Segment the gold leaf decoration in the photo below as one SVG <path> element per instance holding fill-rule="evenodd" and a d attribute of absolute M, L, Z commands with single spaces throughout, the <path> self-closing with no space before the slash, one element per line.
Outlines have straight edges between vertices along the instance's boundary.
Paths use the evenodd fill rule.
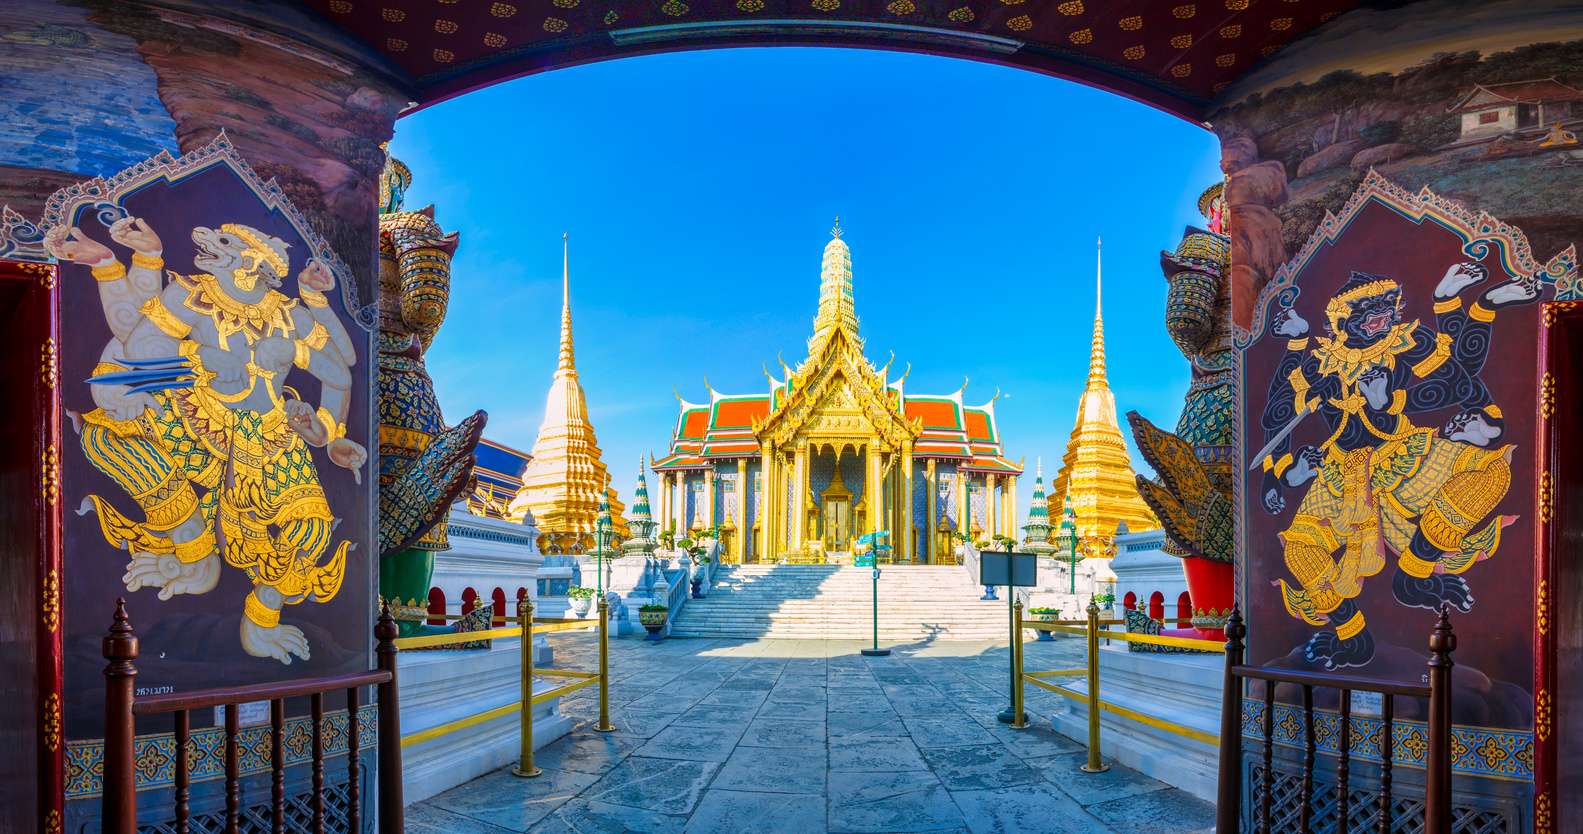
<path fill-rule="evenodd" d="M 1073 16 L 1082 14 L 1085 10 L 1081 0 L 1069 0 L 1069 2 L 1065 2 L 1058 6 L 1058 11 L 1064 15 Z"/>
<path fill-rule="evenodd" d="M 456 32 L 459 28 L 457 23 L 441 19 L 435 21 L 434 28 L 437 34 L 451 34 Z"/>
<path fill-rule="evenodd" d="M 619 15 L 616 11 L 612 10 L 605 15 L 604 20 L 605 25 L 612 25 L 619 20 Z"/>
<path fill-rule="evenodd" d="M 1249 0 L 1226 0 L 1226 6 L 1228 10 L 1239 11 L 1247 9 L 1249 5 Z"/>
<path fill-rule="evenodd" d="M 1172 38 L 1170 44 L 1173 48 L 1184 49 L 1191 47 L 1193 42 L 1193 35 L 1181 35 Z"/>
<path fill-rule="evenodd" d="M 1229 67 L 1233 65 L 1236 57 L 1234 53 L 1227 53 L 1216 57 L 1215 62 L 1217 66 L 1224 67 Z"/>
<path fill-rule="evenodd" d="M 916 9 L 914 4 L 909 0 L 894 0 L 886 6 L 887 11 L 899 16 L 914 13 Z"/>
<path fill-rule="evenodd" d="M 52 505 L 57 501 L 59 493 L 59 462 L 53 447 L 44 447 L 41 457 L 41 486 L 42 498 L 47 505 Z"/>
<path fill-rule="evenodd" d="M 676 17 L 684 15 L 689 11 L 689 7 L 684 3 L 679 0 L 669 0 L 661 7 L 661 11 L 670 16 Z"/>
<path fill-rule="evenodd" d="M 498 17 L 505 18 L 513 16 L 517 10 L 514 6 L 504 3 L 494 3 L 491 7 L 490 11 L 491 15 Z"/>
<path fill-rule="evenodd" d="M 1023 15 L 1007 21 L 1007 26 L 1014 31 L 1025 31 L 1031 28 L 1034 24 L 1028 15 Z"/>
<path fill-rule="evenodd" d="M 405 18 L 406 12 L 398 9 L 384 8 L 381 12 L 382 18 L 389 22 L 402 22 Z"/>
<path fill-rule="evenodd" d="M 494 33 L 485 33 L 484 40 L 486 46 L 497 48 L 504 46 L 508 41 L 504 36 Z"/>
<path fill-rule="evenodd" d="M 395 38 L 388 38 L 386 42 L 387 49 L 394 52 L 401 52 L 406 50 L 409 45 L 407 41 Z"/>
<path fill-rule="evenodd" d="M 45 744 L 48 750 L 52 753 L 59 751 L 62 726 L 61 709 L 61 699 L 57 693 L 50 693 L 43 706 Z"/>
<path fill-rule="evenodd" d="M 553 33 L 559 33 L 565 31 L 568 27 L 567 22 L 558 18 L 550 17 L 543 22 L 542 27 L 545 31 Z"/>
<path fill-rule="evenodd" d="M 1241 25 L 1230 25 L 1221 28 L 1218 33 L 1224 38 L 1235 38 L 1240 36 L 1242 29 Z"/>
<path fill-rule="evenodd" d="M 736 5 L 737 9 L 744 12 L 751 13 L 758 12 L 764 8 L 764 3 L 760 0 L 737 0 Z"/>
<path fill-rule="evenodd" d="M 972 10 L 967 7 L 961 7 L 951 11 L 948 15 L 948 19 L 957 22 L 970 22 L 974 20 L 975 16 Z"/>
<path fill-rule="evenodd" d="M 1196 13 L 1196 5 L 1182 5 L 1172 9 L 1172 15 L 1177 18 L 1182 19 L 1188 19 L 1193 17 Z"/>
<path fill-rule="evenodd" d="M 1266 57 L 1280 49 L 1282 45 L 1269 45 L 1271 46 L 1266 46 L 1261 49 L 1261 55 Z"/>
<path fill-rule="evenodd" d="M 454 60 L 455 56 L 452 52 L 441 49 L 434 49 L 432 56 L 435 61 L 441 63 L 448 63 Z"/>
<path fill-rule="evenodd" d="M 580 0 L 553 0 L 554 5 L 560 8 L 568 8 L 566 9 L 574 8 L 579 4 Z"/>
<path fill-rule="evenodd" d="M 1137 30 L 1142 27 L 1143 21 L 1141 16 L 1131 16 L 1118 21 L 1119 27 L 1124 30 Z"/>
<path fill-rule="evenodd" d="M 1091 29 L 1082 29 L 1074 32 L 1070 34 L 1069 38 L 1072 43 L 1080 45 L 1090 43 L 1093 38 Z"/>
<path fill-rule="evenodd" d="M 1122 53 L 1125 58 L 1129 60 L 1138 60 L 1145 57 L 1146 52 L 1143 46 L 1140 45 L 1127 48 Z"/>
<path fill-rule="evenodd" d="M 46 337 L 41 347 L 41 374 L 43 385 L 53 390 L 58 373 L 58 369 L 54 337 Z"/>
<path fill-rule="evenodd" d="M 1271 20 L 1270 24 L 1271 30 L 1280 31 L 1288 29 L 1292 24 L 1293 18 L 1280 18 Z"/>
<path fill-rule="evenodd" d="M 52 569 L 46 576 L 44 586 L 42 590 L 41 615 L 42 621 L 47 631 L 52 634 L 56 631 L 59 625 L 59 617 L 61 609 L 61 602 L 60 585 L 58 572 Z"/>
<path fill-rule="evenodd" d="M 1171 74 L 1176 77 L 1181 78 L 1188 76 L 1191 72 L 1191 63 L 1184 63 L 1171 68 Z"/>
<path fill-rule="evenodd" d="M 834 11 L 840 7 L 840 0 L 812 0 L 810 5 L 817 10 L 827 12 Z"/>
<path fill-rule="evenodd" d="M 333 13 L 342 14 L 350 13 L 353 8 L 353 4 L 344 0 L 331 0 L 329 7 Z"/>
<path fill-rule="evenodd" d="M 1212 88 L 1212 91 L 1217 94 L 1229 86 L 1229 82 L 1222 81 L 1214 84 Z"/>

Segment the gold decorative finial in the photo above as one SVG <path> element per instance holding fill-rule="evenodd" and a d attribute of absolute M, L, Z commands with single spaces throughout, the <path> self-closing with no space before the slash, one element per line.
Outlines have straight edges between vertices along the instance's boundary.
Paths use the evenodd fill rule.
<path fill-rule="evenodd" d="M 840 223 L 838 215 L 835 220 L 835 224 L 831 231 L 832 237 L 839 239 L 842 234 L 839 223 Z"/>

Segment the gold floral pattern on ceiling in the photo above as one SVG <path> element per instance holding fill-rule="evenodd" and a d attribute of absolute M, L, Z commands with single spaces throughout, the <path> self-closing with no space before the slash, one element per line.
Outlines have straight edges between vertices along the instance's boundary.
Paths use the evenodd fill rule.
<path fill-rule="evenodd" d="M 1151 85 L 1161 96 L 1188 108 L 1200 106 L 1258 60 L 1339 14 L 1360 5 L 1363 0 L 1144 0 L 1123 4 L 1057 0 L 1041 14 L 1024 0 L 962 0 L 950 5 L 920 5 L 914 0 L 784 0 L 775 13 L 776 18 L 859 22 L 903 18 L 909 23 L 1005 36 L 1009 32 L 1030 47 L 994 59 L 1058 72 L 1063 55 L 1098 72 Z M 665 25 L 685 16 L 690 28 L 675 37 L 710 37 L 709 23 L 767 11 L 767 0 L 737 0 L 693 8 L 688 0 L 612 0 L 597 7 L 575 0 L 304 0 L 374 46 L 413 76 L 420 91 L 434 83 L 464 84 L 475 71 L 494 78 L 493 66 L 514 59 L 537 42 L 559 41 L 568 55 L 537 53 L 537 60 L 552 66 L 588 58 L 621 55 L 627 44 L 587 39 L 610 29 Z M 829 38 L 846 43 L 854 37 L 851 31 L 833 30 Z M 884 45 L 888 32 L 858 35 Z M 1004 16 L 991 13 L 1002 6 L 1018 8 Z M 557 9 L 583 12 L 566 16 Z"/>

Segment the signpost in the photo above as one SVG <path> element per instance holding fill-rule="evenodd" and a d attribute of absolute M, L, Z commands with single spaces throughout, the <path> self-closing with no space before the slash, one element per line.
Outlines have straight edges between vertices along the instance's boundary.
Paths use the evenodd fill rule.
<path fill-rule="evenodd" d="M 1037 585 L 1037 555 L 1033 553 L 998 551 L 984 551 L 979 554 L 981 584 L 988 586 L 1003 585 L 1008 587 L 1008 606 L 1011 637 L 1010 644 L 1010 659 L 1011 705 L 996 717 L 1002 723 L 1021 725 L 1026 723 L 1026 716 L 1017 715 L 1016 696 L 1021 638 L 1016 627 L 1017 615 L 1016 607 L 1020 605 L 1013 588 Z"/>
<path fill-rule="evenodd" d="M 877 610 L 877 581 L 880 575 L 880 571 L 877 566 L 876 555 L 879 550 L 890 550 L 889 546 L 880 543 L 880 539 L 888 535 L 888 531 L 879 531 L 858 537 L 857 543 L 870 545 L 865 552 L 854 555 L 853 562 L 854 567 L 867 567 L 872 569 L 873 617 L 873 648 L 859 650 L 863 656 L 887 656 L 891 653 L 889 649 L 881 649 L 878 645 Z"/>

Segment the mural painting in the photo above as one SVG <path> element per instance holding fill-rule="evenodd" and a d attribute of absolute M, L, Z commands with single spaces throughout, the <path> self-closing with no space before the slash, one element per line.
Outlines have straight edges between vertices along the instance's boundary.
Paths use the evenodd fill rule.
<path fill-rule="evenodd" d="M 1522 230 L 1424 190 L 1415 195 L 1372 173 L 1337 215 L 1332 215 L 1266 289 L 1254 311 L 1255 336 L 1245 352 L 1248 424 L 1245 432 L 1246 604 L 1259 628 L 1251 643 L 1252 662 L 1313 671 L 1350 669 L 1366 676 L 1417 679 L 1428 657 L 1426 640 L 1441 605 L 1453 611 L 1461 637 L 1453 679 L 1456 723 L 1503 730 L 1529 730 L 1533 725 L 1534 656 L 1511 650 L 1501 636 L 1532 626 L 1534 588 L 1537 354 L 1540 301 L 1577 292 L 1576 251 L 1570 247 L 1544 263 L 1536 260 Z M 1418 704 L 1406 704 L 1397 717 L 1417 719 Z M 1531 779 L 1531 741 L 1525 770 Z"/>
<path fill-rule="evenodd" d="M 1537 254 L 1551 255 L 1583 237 L 1583 209 L 1563 197 L 1583 188 L 1583 41 L 1575 4 L 1564 0 L 1425 0 L 1402 8 L 1354 10 L 1287 46 L 1221 92 L 1205 113 L 1221 141 L 1232 249 L 1233 312 L 1235 324 L 1247 328 L 1260 290 L 1308 239 L 1329 212 L 1337 211 L 1373 169 L 1410 191 L 1426 187 L 1473 210 L 1487 212 L 1523 229 Z"/>
<path fill-rule="evenodd" d="M 75 740 L 101 736 L 103 690 L 99 638 L 117 597 L 124 597 L 141 641 L 139 691 L 160 692 L 363 669 L 370 633 L 373 528 L 369 367 L 371 337 L 347 301 L 347 266 L 273 184 L 261 181 L 224 138 L 180 158 L 161 155 L 114 177 L 68 189 L 52 199 L 45 216 L 45 246 L 61 265 L 61 314 L 74 331 L 59 355 L 66 416 L 60 491 L 66 508 L 66 659 L 68 794 L 80 792 L 93 754 Z"/>

